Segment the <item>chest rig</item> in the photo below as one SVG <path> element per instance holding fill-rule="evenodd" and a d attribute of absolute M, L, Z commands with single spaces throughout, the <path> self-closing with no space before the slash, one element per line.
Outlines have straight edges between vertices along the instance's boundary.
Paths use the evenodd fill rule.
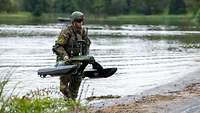
<path fill-rule="evenodd" d="M 81 33 L 76 33 L 72 27 L 71 31 L 72 29 L 72 33 L 68 41 L 68 43 L 65 47 L 66 52 L 68 53 L 69 57 L 78 56 L 85 55 L 85 52 L 84 52 L 86 48 L 86 43 L 84 39 L 83 32 L 83 30 L 81 30 Z"/>

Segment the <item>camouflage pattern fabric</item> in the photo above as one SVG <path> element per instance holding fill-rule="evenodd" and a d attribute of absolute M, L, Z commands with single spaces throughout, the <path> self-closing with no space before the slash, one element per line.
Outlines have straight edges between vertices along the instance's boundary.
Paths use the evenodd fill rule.
<path fill-rule="evenodd" d="M 70 75 L 68 76 L 64 75 L 60 77 L 60 90 L 66 98 L 76 99 L 78 92 L 82 79 L 82 77 L 77 75 Z"/>
<path fill-rule="evenodd" d="M 53 50 L 56 53 L 57 57 L 57 63 L 64 60 L 64 56 L 68 55 L 69 57 L 69 58 L 73 56 L 78 56 L 80 52 L 80 48 L 77 43 L 80 40 L 84 41 L 86 46 L 84 48 L 85 51 L 88 51 L 83 54 L 87 54 L 89 50 L 90 43 L 91 43 L 89 39 L 87 34 L 87 30 L 84 28 L 80 30 L 77 30 L 72 27 L 74 26 L 67 26 L 63 28 L 54 45 Z M 62 76 L 60 78 L 60 90 L 64 95 L 65 97 L 73 99 L 76 99 L 80 85 L 82 80 L 82 76 L 72 74 L 74 75 Z M 71 64 L 77 64 L 79 68 L 81 64 L 80 62 L 75 62 Z"/>

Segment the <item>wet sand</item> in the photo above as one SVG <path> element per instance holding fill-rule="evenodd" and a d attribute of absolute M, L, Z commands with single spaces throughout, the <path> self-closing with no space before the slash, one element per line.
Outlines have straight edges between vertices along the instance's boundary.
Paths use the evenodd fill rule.
<path fill-rule="evenodd" d="M 160 86 L 147 91 L 145 91 L 139 95 L 129 96 L 117 99 L 104 100 L 95 102 L 90 105 L 91 107 L 90 109 L 92 113 L 200 113 L 200 69 L 198 69 L 194 72 L 192 72 L 177 80 L 171 83 Z"/>

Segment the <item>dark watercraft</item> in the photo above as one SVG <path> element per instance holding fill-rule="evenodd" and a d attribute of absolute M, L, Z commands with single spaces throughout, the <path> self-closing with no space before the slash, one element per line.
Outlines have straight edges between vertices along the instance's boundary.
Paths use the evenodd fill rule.
<path fill-rule="evenodd" d="M 53 67 L 40 69 L 38 70 L 38 74 L 39 76 L 44 78 L 48 75 L 53 76 L 51 77 L 58 76 L 62 76 L 75 75 L 80 72 L 84 74 L 81 74 L 85 77 L 94 78 L 105 78 L 113 75 L 117 70 L 117 68 L 103 68 L 99 63 L 95 62 L 94 57 L 90 56 L 77 56 L 79 57 L 74 57 L 69 60 L 68 62 L 72 62 L 76 61 L 76 62 L 78 61 L 83 63 L 83 71 L 81 68 L 77 68 L 78 66 L 74 64 L 73 65 L 69 64 L 57 65 Z M 92 64 L 93 69 L 89 71 L 84 71 L 85 67 L 89 64 Z"/>

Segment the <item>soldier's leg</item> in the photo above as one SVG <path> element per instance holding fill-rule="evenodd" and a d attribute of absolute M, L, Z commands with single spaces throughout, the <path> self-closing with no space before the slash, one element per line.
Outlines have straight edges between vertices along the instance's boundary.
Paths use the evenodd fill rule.
<path fill-rule="evenodd" d="M 75 100 L 78 94 L 79 89 L 82 79 L 82 77 L 80 76 L 73 76 L 72 75 L 71 80 L 69 83 L 70 97 L 70 98 Z"/>
<path fill-rule="evenodd" d="M 60 90 L 63 94 L 65 97 L 69 98 L 69 83 L 71 80 L 71 76 L 64 75 L 60 77 Z"/>

